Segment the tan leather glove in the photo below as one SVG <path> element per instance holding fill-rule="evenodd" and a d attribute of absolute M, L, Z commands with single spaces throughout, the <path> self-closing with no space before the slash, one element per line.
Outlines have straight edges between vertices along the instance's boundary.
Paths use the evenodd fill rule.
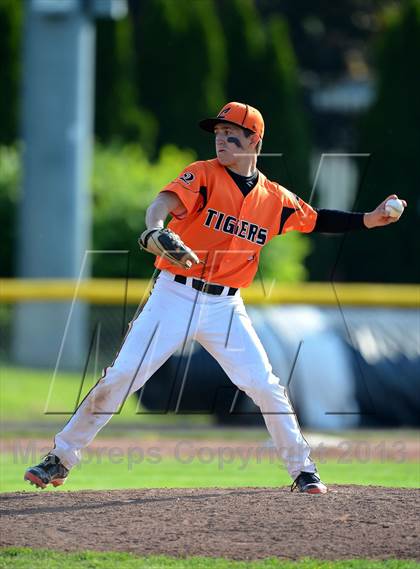
<path fill-rule="evenodd" d="M 168 228 L 157 228 L 153 229 L 146 229 L 141 235 L 138 240 L 139 247 L 157 256 L 161 256 L 167 259 L 173 264 L 183 268 L 190 269 L 195 264 L 200 262 L 196 254 L 187 246 L 183 242 L 179 236 Z"/>

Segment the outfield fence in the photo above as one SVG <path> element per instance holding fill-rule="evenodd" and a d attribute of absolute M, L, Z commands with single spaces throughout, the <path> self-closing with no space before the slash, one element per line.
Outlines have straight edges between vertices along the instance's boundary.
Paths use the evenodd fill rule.
<path fill-rule="evenodd" d="M 315 283 L 278 284 L 257 281 L 242 293 L 257 333 L 262 340 L 276 374 L 286 383 L 293 373 L 292 394 L 304 424 L 330 429 L 334 418 L 337 428 L 344 428 L 354 415 L 359 422 L 371 420 L 373 396 L 375 412 L 384 425 L 417 425 L 418 407 L 414 394 L 418 388 L 420 358 L 419 327 L 420 286 L 407 284 Z M 22 304 L 35 305 L 37 309 L 30 340 L 37 350 L 52 346 L 54 363 L 45 367 L 54 368 L 64 334 L 67 315 L 71 314 L 73 304 L 84 305 L 83 344 L 80 349 L 80 377 L 97 378 L 101 370 L 112 362 L 138 306 L 148 298 L 152 281 L 107 279 L 74 280 L 4 279 L 0 281 L 0 364 L 41 366 L 28 358 L 22 361 L 16 348 L 22 346 L 16 325 Z M 192 356 L 188 366 L 189 400 L 183 393 L 186 409 L 202 408 L 201 394 L 203 390 L 212 397 L 215 379 L 224 385 L 218 366 L 198 344 L 186 350 Z M 153 393 L 167 393 L 168 378 L 175 377 L 182 354 L 178 351 L 153 378 L 149 408 L 155 413 Z M 351 393 L 361 417 L 349 404 L 349 393 Z M 38 327 L 36 318 L 43 318 L 48 327 Z M 352 410 L 351 414 L 335 413 L 337 409 Z M 68 369 L 60 361 L 59 373 Z M 330 398 L 334 392 L 335 397 L 333 409 Z M 50 321 L 54 334 L 48 331 Z M 327 415 L 325 409 L 335 412 Z M 392 414 L 389 403 L 392 398 Z"/>
<path fill-rule="evenodd" d="M 256 282 L 248 288 L 241 290 L 244 301 L 250 304 L 307 304 L 333 306 L 338 304 L 343 305 L 417 308 L 420 306 L 420 284 L 384 284 L 350 283 L 316 283 L 312 282 L 279 284 L 268 282 Z M 50 279 L 0 279 L 0 303 L 78 300 L 97 305 L 105 305 L 138 304 L 146 299 L 152 282 L 145 280 L 131 279 L 127 281 L 123 279 L 92 279 L 83 281 Z"/>

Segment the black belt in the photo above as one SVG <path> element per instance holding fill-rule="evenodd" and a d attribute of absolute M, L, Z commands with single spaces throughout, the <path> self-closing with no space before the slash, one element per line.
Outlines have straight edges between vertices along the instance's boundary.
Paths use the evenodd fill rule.
<path fill-rule="evenodd" d="M 221 285 L 211 284 L 204 281 L 198 279 L 192 278 L 192 287 L 197 290 L 203 292 L 213 295 L 221 295 L 226 287 Z M 187 283 L 187 277 L 180 275 L 175 275 L 174 280 L 179 283 L 186 285 Z M 227 295 L 232 297 L 237 292 L 238 288 L 229 287 Z"/>

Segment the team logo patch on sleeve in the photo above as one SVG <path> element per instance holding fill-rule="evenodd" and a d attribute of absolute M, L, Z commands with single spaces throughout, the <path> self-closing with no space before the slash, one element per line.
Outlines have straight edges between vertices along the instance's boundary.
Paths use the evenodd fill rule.
<path fill-rule="evenodd" d="M 187 184 L 189 184 L 195 179 L 195 175 L 192 172 L 186 171 L 180 177 L 181 180 Z"/>

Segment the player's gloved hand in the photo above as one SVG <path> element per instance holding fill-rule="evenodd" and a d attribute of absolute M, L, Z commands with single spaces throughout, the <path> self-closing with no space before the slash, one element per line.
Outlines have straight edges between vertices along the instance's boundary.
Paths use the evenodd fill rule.
<path fill-rule="evenodd" d="M 157 256 L 161 256 L 167 259 L 173 264 L 181 267 L 185 269 L 190 269 L 194 264 L 198 264 L 200 261 L 196 254 L 186 245 L 183 242 L 179 236 L 168 228 L 156 228 L 152 229 L 146 229 L 141 235 L 138 240 L 139 247 Z"/>

